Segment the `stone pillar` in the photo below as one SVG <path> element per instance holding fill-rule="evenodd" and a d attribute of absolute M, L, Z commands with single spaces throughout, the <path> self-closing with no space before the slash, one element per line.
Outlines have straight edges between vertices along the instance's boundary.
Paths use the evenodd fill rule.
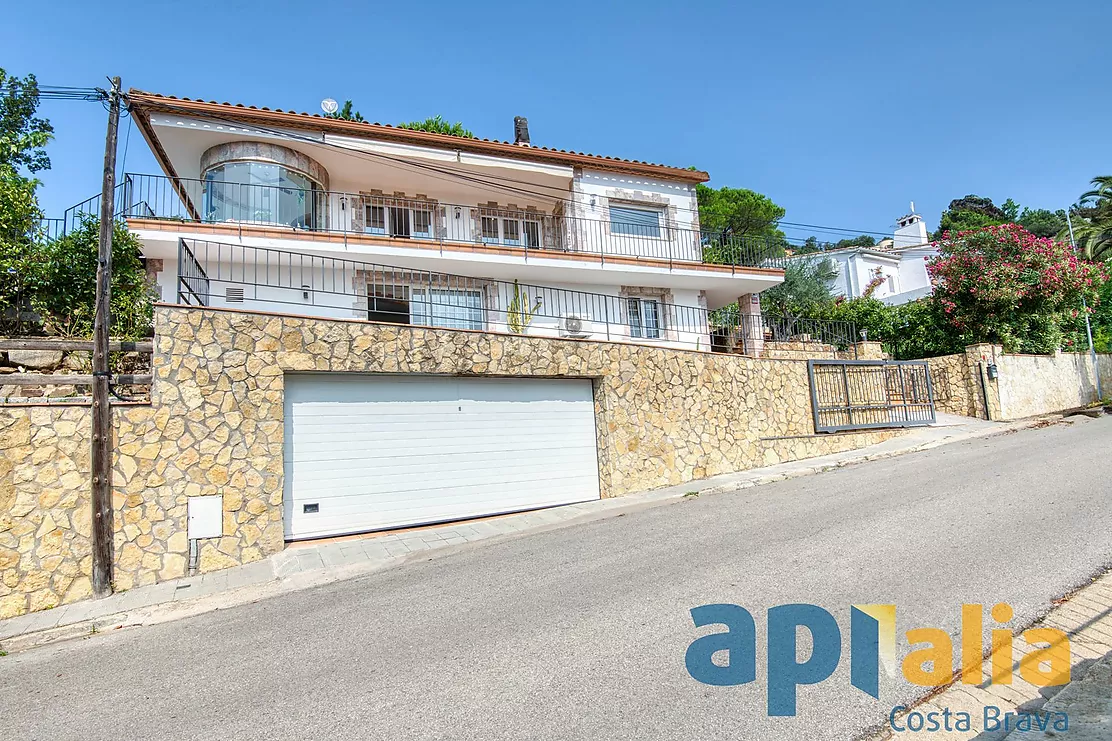
<path fill-rule="evenodd" d="M 972 386 L 970 396 L 973 400 L 973 407 L 977 417 L 982 419 L 999 420 L 1004 419 L 1000 396 L 999 381 L 995 379 L 989 380 L 987 366 L 1004 353 L 1002 347 L 986 343 L 968 346 L 965 351 L 969 382 Z"/>
<path fill-rule="evenodd" d="M 881 342 L 873 341 L 862 341 L 854 343 L 850 358 L 862 360 L 887 360 L 891 357 L 883 351 L 883 347 Z"/>
<path fill-rule="evenodd" d="M 764 336 L 759 293 L 744 294 L 738 299 L 739 311 L 739 319 L 736 342 L 741 345 L 744 354 L 754 357 L 761 357 L 764 349 Z"/>

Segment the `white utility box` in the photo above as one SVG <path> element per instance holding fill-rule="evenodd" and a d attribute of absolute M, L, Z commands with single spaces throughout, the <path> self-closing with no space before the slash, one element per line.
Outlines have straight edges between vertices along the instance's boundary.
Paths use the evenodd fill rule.
<path fill-rule="evenodd" d="M 187 498 L 187 530 L 189 539 L 217 538 L 223 536 L 223 519 L 222 494 L 212 496 L 196 496 Z"/>

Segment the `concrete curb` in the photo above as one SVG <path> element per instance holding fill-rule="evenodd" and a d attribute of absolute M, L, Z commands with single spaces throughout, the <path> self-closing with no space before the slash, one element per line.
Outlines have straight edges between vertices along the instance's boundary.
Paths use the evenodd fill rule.
<path fill-rule="evenodd" d="M 608 518 L 624 513 L 680 501 L 693 493 L 700 496 L 733 493 L 763 485 L 822 473 L 850 466 L 929 450 L 948 444 L 997 435 L 1059 422 L 1062 415 L 1051 415 L 941 436 L 937 439 L 876 451 L 893 440 L 866 448 L 752 470 L 596 502 L 511 515 L 497 521 L 505 524 L 504 529 L 461 542 L 455 541 L 397 555 L 387 555 L 357 563 L 291 572 L 287 568 L 299 549 L 289 549 L 268 559 L 273 571 L 251 583 L 211 591 L 201 596 L 168 600 L 131 609 L 119 609 L 72 622 L 14 634 L 0 641 L 1 652 L 15 653 L 50 644 L 112 632 L 124 628 L 158 624 L 364 576 L 414 560 L 446 556 L 479 543 L 491 543 Z M 75 603 L 94 607 L 96 602 Z"/>
<path fill-rule="evenodd" d="M 1112 570 L 1106 569 L 1054 602 L 1051 607 L 1022 628 L 1048 626 L 1064 630 L 1071 641 L 1071 682 L 1058 688 L 1036 688 L 1017 678 L 1003 688 L 999 685 L 963 685 L 956 678 L 949 684 L 931 691 L 905 706 L 909 709 L 899 717 L 903 718 L 910 712 L 937 712 L 946 707 L 967 711 L 974 716 L 973 728 L 967 732 L 917 732 L 906 735 L 927 739 L 945 738 L 949 741 L 1004 741 L 1054 737 L 1053 731 L 1047 734 L 983 728 L 976 716 L 989 704 L 1012 716 L 1016 713 L 1038 714 L 1062 710 L 1082 696 L 1083 701 L 1070 711 L 1070 731 L 1060 734 L 1069 738 L 1104 739 L 1106 691 L 1103 687 L 1086 686 L 1086 682 L 1095 667 L 1103 667 L 1104 676 L 1112 659 Z M 890 741 L 900 735 L 885 722 L 856 737 L 856 741 Z M 986 656 L 982 668 L 983 676 L 992 676 L 991 658 Z M 1095 708 L 1091 700 L 1095 697 L 1101 698 Z M 1048 696 L 1047 690 L 1057 690 Z"/>

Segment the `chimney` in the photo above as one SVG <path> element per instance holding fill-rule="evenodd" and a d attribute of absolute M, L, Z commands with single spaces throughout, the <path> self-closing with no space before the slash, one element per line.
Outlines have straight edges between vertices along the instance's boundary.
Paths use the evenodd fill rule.
<path fill-rule="evenodd" d="M 521 145 L 529 145 L 530 141 L 527 118 L 522 116 L 516 116 L 514 119 L 514 143 Z"/>

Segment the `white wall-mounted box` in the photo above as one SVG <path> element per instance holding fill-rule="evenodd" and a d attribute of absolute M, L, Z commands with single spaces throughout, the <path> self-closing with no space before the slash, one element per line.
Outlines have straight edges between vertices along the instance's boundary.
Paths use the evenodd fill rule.
<path fill-rule="evenodd" d="M 217 538 L 223 536 L 223 519 L 222 494 L 212 496 L 196 496 L 187 498 L 187 530 L 189 539 Z"/>

